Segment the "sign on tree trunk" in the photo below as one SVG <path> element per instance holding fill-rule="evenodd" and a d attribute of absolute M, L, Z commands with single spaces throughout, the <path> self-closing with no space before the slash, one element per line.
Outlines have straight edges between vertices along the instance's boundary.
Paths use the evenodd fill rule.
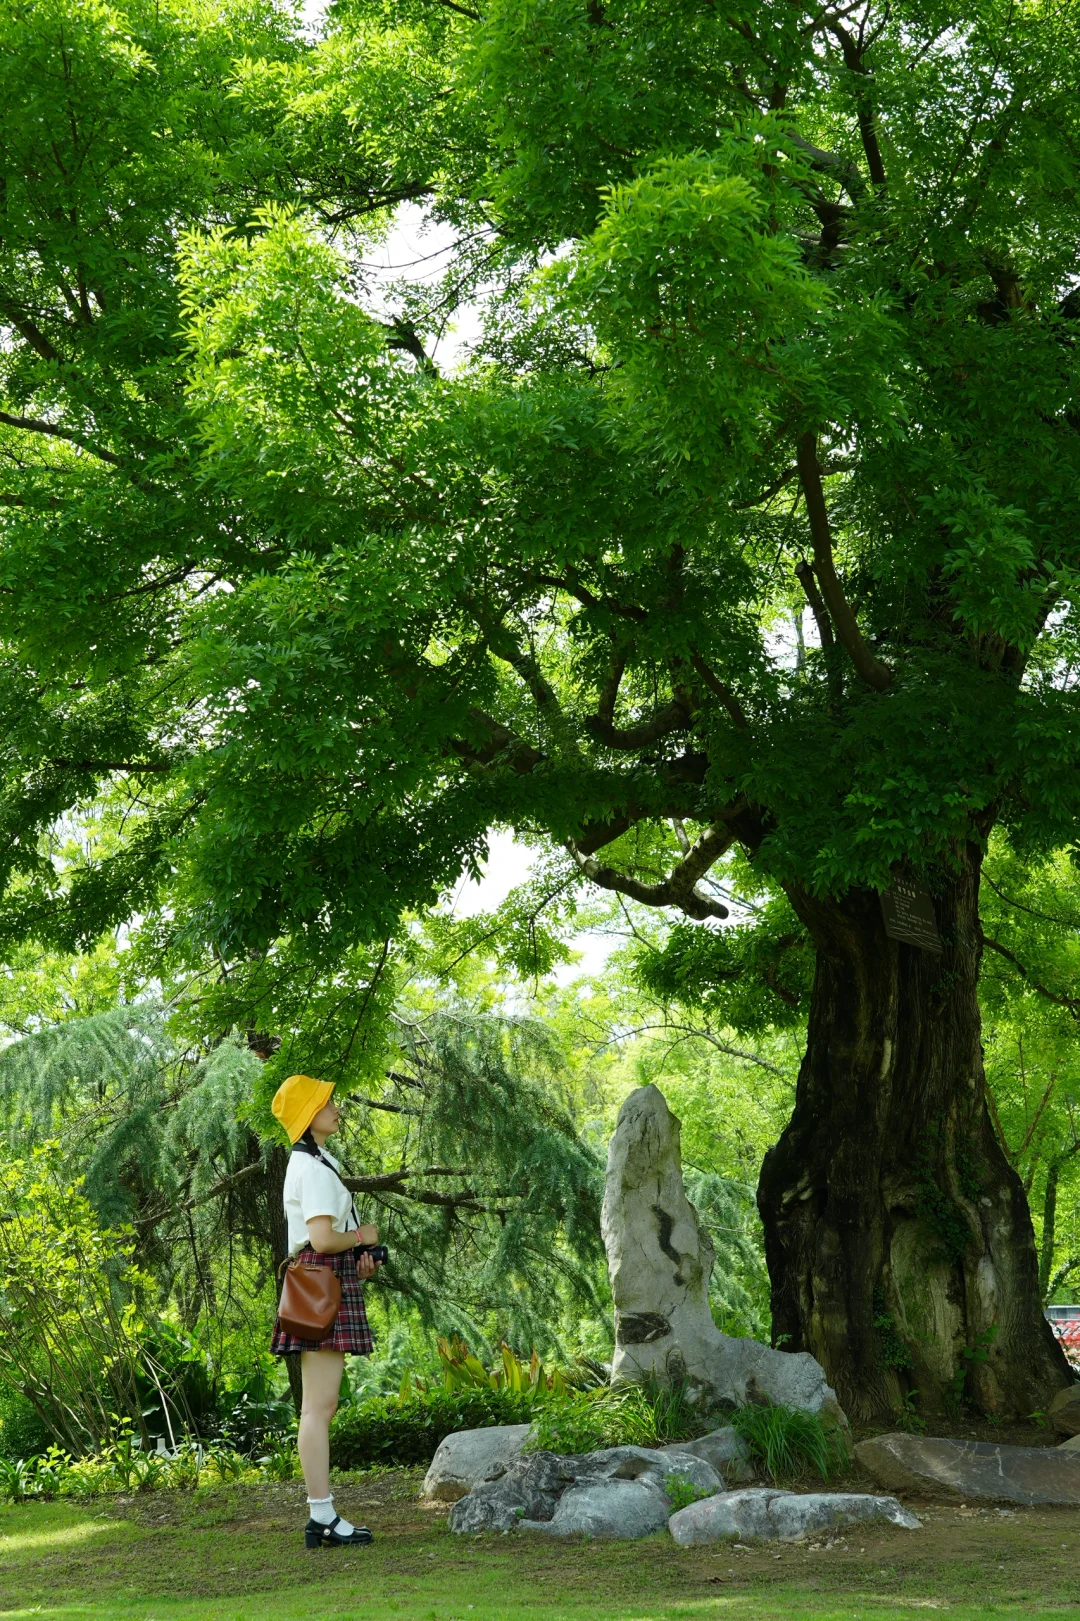
<path fill-rule="evenodd" d="M 885 933 L 892 939 L 938 953 L 943 950 L 931 896 L 927 887 L 916 879 L 895 879 L 889 889 L 880 894 Z"/>

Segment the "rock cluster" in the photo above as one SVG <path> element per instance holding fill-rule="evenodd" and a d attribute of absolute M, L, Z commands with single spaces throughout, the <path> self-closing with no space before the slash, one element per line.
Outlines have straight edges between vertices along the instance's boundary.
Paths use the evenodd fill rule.
<path fill-rule="evenodd" d="M 846 1422 L 819 1363 L 810 1354 L 781 1352 L 753 1340 L 725 1336 L 714 1326 L 707 1293 L 714 1261 L 714 1248 L 685 1192 L 681 1167 L 680 1127 L 659 1089 L 651 1085 L 634 1090 L 623 1103 L 609 1148 L 602 1223 L 615 1309 L 616 1342 L 612 1380 L 639 1380 L 646 1375 L 686 1381 L 711 1403 L 765 1399 Z"/>
<path fill-rule="evenodd" d="M 513 1461 L 497 1480 L 479 1483 L 450 1509 L 449 1528 L 458 1533 L 520 1530 L 555 1536 L 583 1534 L 599 1538 L 639 1538 L 666 1528 L 682 1546 L 725 1539 L 795 1539 L 833 1526 L 884 1521 L 916 1529 L 921 1523 L 893 1498 L 844 1493 L 801 1494 L 761 1487 L 729 1491 L 717 1469 L 705 1458 L 684 1448 L 648 1449 L 628 1446 L 611 1448 L 576 1457 L 540 1452 Z M 672 1514 L 670 1495 L 673 1480 L 690 1483 L 701 1495 L 700 1500 Z M 732 1458 L 725 1461 L 745 1468 L 745 1458 Z"/>
<path fill-rule="evenodd" d="M 687 1451 L 666 1452 L 627 1446 L 599 1450 L 582 1456 L 560 1456 L 543 1450 L 513 1462 L 498 1481 L 478 1485 L 471 1493 L 454 1504 L 449 1517 L 450 1528 L 457 1532 L 522 1529 L 562 1535 L 583 1531 L 596 1536 L 637 1537 L 664 1527 L 671 1512 L 665 1487 L 672 1476 L 688 1481 L 701 1492 L 723 1492 L 725 1482 L 709 1462 Z"/>

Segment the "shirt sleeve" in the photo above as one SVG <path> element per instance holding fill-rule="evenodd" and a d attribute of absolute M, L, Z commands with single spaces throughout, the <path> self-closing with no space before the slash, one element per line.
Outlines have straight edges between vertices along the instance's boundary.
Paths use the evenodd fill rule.
<path fill-rule="evenodd" d="M 341 1199 L 339 1180 L 331 1169 L 317 1161 L 312 1161 L 304 1166 L 299 1191 L 299 1202 L 303 1218 L 306 1222 L 317 1216 L 324 1215 L 334 1219 L 337 1214 Z"/>

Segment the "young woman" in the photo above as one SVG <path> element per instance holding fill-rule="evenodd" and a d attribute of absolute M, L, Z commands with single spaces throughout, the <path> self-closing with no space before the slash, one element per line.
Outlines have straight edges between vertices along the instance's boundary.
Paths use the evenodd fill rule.
<path fill-rule="evenodd" d="M 308 1341 L 289 1334 L 276 1321 L 270 1349 L 276 1354 L 301 1353 L 303 1390 L 298 1446 L 310 1515 L 305 1531 L 306 1547 L 356 1545 L 373 1541 L 368 1528 L 353 1525 L 335 1513 L 329 1482 L 329 1426 L 336 1410 L 346 1354 L 369 1355 L 374 1346 L 366 1315 L 361 1282 L 375 1273 L 376 1265 L 369 1254 L 356 1252 L 356 1246 L 378 1243 L 377 1228 L 358 1224 L 351 1196 L 338 1176 L 339 1162 L 326 1152 L 324 1145 L 340 1124 L 340 1108 L 330 1100 L 334 1085 L 301 1075 L 289 1076 L 273 1098 L 272 1110 L 294 1144 L 283 1186 L 290 1252 L 306 1265 L 331 1267 L 341 1284 L 341 1307 L 333 1327 L 322 1341 Z"/>

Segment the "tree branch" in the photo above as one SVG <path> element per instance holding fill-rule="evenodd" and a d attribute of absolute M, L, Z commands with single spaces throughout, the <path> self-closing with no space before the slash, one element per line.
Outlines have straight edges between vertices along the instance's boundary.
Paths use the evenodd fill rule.
<path fill-rule="evenodd" d="M 871 181 L 876 187 L 885 187 L 887 179 L 876 130 L 876 119 L 868 88 L 855 86 L 855 95 L 857 120 Z M 837 19 L 826 17 L 825 28 L 840 44 L 845 64 L 849 71 L 867 81 L 872 77 L 864 61 L 862 52 L 857 42 Z"/>
<path fill-rule="evenodd" d="M 811 169 L 835 179 L 848 193 L 854 203 L 862 200 L 866 193 L 865 182 L 855 163 L 817 147 L 792 131 L 787 131 L 786 139 L 809 158 Z"/>
<path fill-rule="evenodd" d="M 586 730 L 599 741 L 612 748 L 631 750 L 641 749 L 678 730 L 684 730 L 690 725 L 690 716 L 684 704 L 676 698 L 646 719 L 629 728 L 618 728 L 600 714 L 586 717 L 583 723 Z"/>
<path fill-rule="evenodd" d="M 203 1194 L 187 1200 L 181 1207 L 185 1211 L 193 1209 L 213 1199 L 228 1193 L 257 1173 L 262 1173 L 266 1169 L 260 1160 L 221 1180 Z"/>
<path fill-rule="evenodd" d="M 999 941 L 983 933 L 982 944 L 994 951 L 1011 963 L 1036 992 L 1053 1003 L 1067 1009 L 1073 1017 L 1080 1018 L 1080 998 L 1071 997 L 1054 993 L 1033 977 L 1029 971 L 1012 952 Z"/>
<path fill-rule="evenodd" d="M 1080 1267 L 1080 1257 L 1073 1257 L 1060 1267 L 1050 1280 L 1044 1298 L 1048 1303 L 1052 1296 L 1070 1274 Z"/>
<path fill-rule="evenodd" d="M 509 729 L 475 706 L 470 706 L 468 712 L 470 720 L 481 730 L 487 733 L 488 743 L 477 750 L 464 740 L 454 738 L 447 744 L 448 749 L 464 761 L 470 769 L 486 772 L 503 759 L 517 775 L 528 775 L 545 759 L 544 755 Z"/>
<path fill-rule="evenodd" d="M 669 1022 L 660 1024 L 645 1024 L 619 1034 L 613 1041 L 624 1040 L 642 1033 L 673 1031 L 704 1040 L 724 1054 L 758 1066 L 781 1079 L 785 1079 L 784 1072 L 775 1064 L 753 1053 L 736 1048 L 722 1041 L 707 1030 Z"/>
<path fill-rule="evenodd" d="M 64 757 L 48 758 L 44 763 L 55 768 L 84 771 L 118 771 L 135 773 L 149 773 L 162 774 L 170 772 L 173 768 L 171 764 L 166 763 L 150 764 L 150 763 L 84 760 L 80 761 Z"/>
<path fill-rule="evenodd" d="M 488 645 L 495 656 L 511 666 L 527 686 L 554 741 L 569 757 L 578 758 L 581 752 L 557 696 L 532 652 L 522 648 L 509 628 L 500 620 L 491 618 L 480 608 L 473 606 L 471 611 Z"/>
<path fill-rule="evenodd" d="M 606 679 L 597 699 L 597 714 L 604 723 L 609 725 L 613 723 L 614 712 L 627 660 L 625 654 L 613 650 Z"/>
<path fill-rule="evenodd" d="M 691 655 L 691 665 L 707 686 L 720 700 L 736 727 L 740 729 L 747 729 L 748 723 L 746 715 L 734 694 L 716 674 L 701 656 L 695 653 Z"/>
<path fill-rule="evenodd" d="M 5 295 L 0 298 L 0 310 L 14 328 L 40 357 L 52 363 L 59 363 L 63 358 L 60 353 L 36 324 L 20 311 L 17 305 Z"/>
<path fill-rule="evenodd" d="M 0 409 L 0 423 L 25 431 L 39 433 L 55 437 L 74 444 L 99 459 L 113 465 L 123 466 L 122 459 L 111 452 L 93 446 L 80 433 L 40 419 L 16 416 Z"/>
<path fill-rule="evenodd" d="M 806 433 L 800 437 L 797 447 L 797 461 L 814 546 L 815 572 L 838 635 L 861 679 L 875 691 L 884 691 L 892 684 L 892 671 L 874 655 L 863 637 L 852 609 L 845 596 L 835 571 L 831 532 L 818 463 L 816 434 Z"/>
<path fill-rule="evenodd" d="M 623 894 L 651 907 L 676 906 L 688 916 L 700 921 L 710 917 L 722 919 L 729 917 L 728 908 L 704 895 L 697 888 L 698 881 L 734 842 L 735 834 L 724 820 L 709 826 L 666 879 L 657 884 L 650 884 L 618 872 L 586 855 L 573 839 L 567 839 L 566 846 L 584 876 L 601 887 Z"/>

